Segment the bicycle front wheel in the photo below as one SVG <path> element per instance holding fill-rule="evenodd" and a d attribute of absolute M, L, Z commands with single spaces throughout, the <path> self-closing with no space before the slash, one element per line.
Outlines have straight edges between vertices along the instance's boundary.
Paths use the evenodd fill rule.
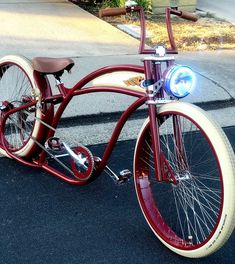
<path fill-rule="evenodd" d="M 34 100 L 40 100 L 43 94 L 37 86 L 33 77 L 33 70 L 30 61 L 23 57 L 14 55 L 4 56 L 0 61 L 0 94 L 1 112 L 3 116 L 8 111 L 17 107 L 19 107 Z M 0 150 L 3 155 L 7 155 L 4 148 L 6 148 L 15 155 L 23 157 L 29 157 L 33 155 L 38 147 L 34 140 L 38 140 L 41 136 L 45 128 L 39 121 L 43 119 L 42 114 L 42 109 L 35 106 L 30 108 L 22 110 L 13 114 L 9 115 L 3 127 L 1 126 L 2 139 L 5 147 L 1 146 Z"/>
<path fill-rule="evenodd" d="M 157 181 L 154 166 L 149 119 L 144 123 L 137 140 L 134 161 L 134 178 L 136 191 L 141 209 L 149 225 L 157 237 L 171 250 L 183 256 L 193 258 L 204 257 L 218 250 L 228 239 L 234 228 L 235 205 L 234 180 L 235 174 L 234 153 L 222 129 L 201 109 L 188 103 L 175 102 L 164 105 L 160 108 L 158 116 L 160 139 L 160 157 L 161 170 L 163 177 L 162 181 Z"/>

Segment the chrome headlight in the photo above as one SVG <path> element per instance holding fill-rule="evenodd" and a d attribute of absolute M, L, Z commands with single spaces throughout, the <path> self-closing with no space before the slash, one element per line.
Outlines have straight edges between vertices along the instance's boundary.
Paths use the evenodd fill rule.
<path fill-rule="evenodd" d="M 177 98 L 181 98 L 186 96 L 191 92 L 195 85 L 195 75 L 191 69 L 189 67 L 185 66 L 177 65 L 171 66 L 173 67 L 168 68 L 164 74 L 165 78 L 164 83 L 164 88 L 168 94 L 170 94 Z"/>

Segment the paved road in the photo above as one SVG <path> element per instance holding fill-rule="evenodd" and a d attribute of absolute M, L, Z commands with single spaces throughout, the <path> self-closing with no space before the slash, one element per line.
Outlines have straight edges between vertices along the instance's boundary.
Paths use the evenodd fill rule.
<path fill-rule="evenodd" d="M 67 263 L 72 264 L 95 264 L 99 263 L 106 264 L 114 263 L 119 264 L 139 263 L 154 264 L 158 263 L 187 264 L 192 263 L 192 260 L 183 258 L 172 253 L 157 240 L 147 225 L 139 209 L 132 181 L 122 186 L 117 186 L 107 177 L 101 177 L 91 184 L 83 187 L 70 186 L 41 171 L 22 166 L 14 161 L 2 158 L 0 162 L 0 221 L 1 225 L 0 234 L 0 264 L 10 264 L 14 263 L 23 264 L 41 264 L 48 263 L 63 264 Z M 118 171 L 120 164 L 125 168 L 131 169 L 134 141 L 124 141 L 118 145 L 115 153 L 110 162 L 113 169 Z M 229 241 L 220 251 L 205 259 L 194 260 L 193 263 L 201 264 L 205 263 L 210 264 L 218 263 L 231 264 L 235 258 L 235 232 Z M 235 149 L 235 127 L 225 128 L 225 130 Z M 92 150 L 101 151 L 104 145 L 92 146 Z"/>

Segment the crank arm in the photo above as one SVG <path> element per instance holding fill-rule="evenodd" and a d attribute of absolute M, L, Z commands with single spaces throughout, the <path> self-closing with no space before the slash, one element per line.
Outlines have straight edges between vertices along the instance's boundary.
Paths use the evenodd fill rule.
<path fill-rule="evenodd" d="M 74 152 L 66 143 L 62 142 L 61 145 L 64 146 L 64 147 L 68 153 L 74 160 L 76 162 L 79 164 L 81 164 L 81 161 L 77 154 L 75 153 Z M 88 168 L 84 165 L 82 166 L 86 169 Z"/>
<path fill-rule="evenodd" d="M 130 178 L 132 174 L 128 169 L 123 169 L 125 170 L 120 171 L 119 176 L 115 173 L 107 166 L 106 166 L 104 170 L 114 181 L 116 183 L 121 184 L 125 182 Z"/>

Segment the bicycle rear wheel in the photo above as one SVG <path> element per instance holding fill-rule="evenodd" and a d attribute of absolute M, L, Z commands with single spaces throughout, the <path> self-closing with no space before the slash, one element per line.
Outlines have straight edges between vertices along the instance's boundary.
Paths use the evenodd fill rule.
<path fill-rule="evenodd" d="M 151 144 L 151 137 L 149 120 L 146 121 L 142 128 L 137 141 L 134 160 L 134 178 L 136 191 L 141 209 L 149 225 L 157 237 L 171 250 L 181 255 L 192 258 L 204 257 L 218 250 L 227 240 L 233 231 L 235 218 L 235 195 L 234 190 L 235 176 L 234 153 L 223 131 L 200 108 L 186 103 L 178 102 L 164 105 L 160 109 L 158 117 L 160 136 L 160 146 L 161 152 L 160 156 L 163 181 L 157 182 L 153 162 L 153 154 Z"/>
<path fill-rule="evenodd" d="M 33 70 L 30 61 L 20 56 L 10 55 L 3 57 L 0 61 L 0 92 L 1 114 L 2 116 L 10 110 L 30 102 L 36 99 L 39 103 L 43 94 L 37 86 L 33 77 Z M 43 119 L 42 114 L 42 109 L 38 107 L 35 106 L 28 108 L 9 115 L 3 127 L 1 127 L 2 138 L 5 147 L 1 146 L 0 151 L 3 155 L 7 155 L 4 149 L 6 146 L 9 151 L 15 155 L 23 157 L 28 157 L 32 156 L 38 147 L 35 141 L 40 138 L 46 128 L 38 121 Z"/>

